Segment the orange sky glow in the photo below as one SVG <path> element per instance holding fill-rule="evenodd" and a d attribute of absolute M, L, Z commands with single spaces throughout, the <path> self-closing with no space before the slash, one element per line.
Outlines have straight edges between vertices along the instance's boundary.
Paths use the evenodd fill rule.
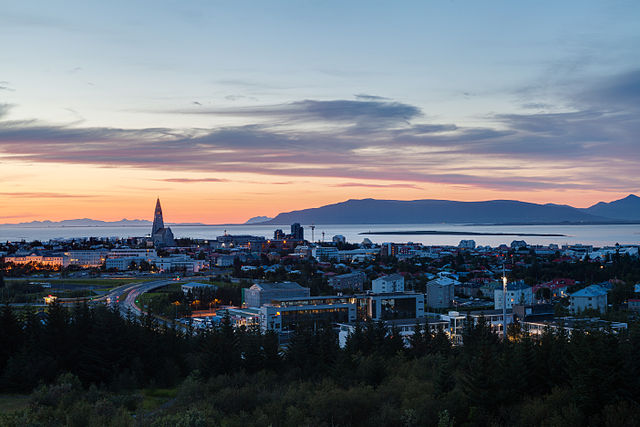
<path fill-rule="evenodd" d="M 0 223 L 13 223 L 37 220 L 56 220 L 88 218 L 110 221 L 124 218 L 151 220 L 156 196 L 161 198 L 166 220 L 170 222 L 198 222 L 214 224 L 239 223 L 257 215 L 274 216 L 281 212 L 320 206 L 353 198 L 369 198 L 411 200 L 429 198 L 468 201 L 510 199 L 539 203 L 569 204 L 576 207 L 587 207 L 601 200 L 609 201 L 626 196 L 623 192 L 566 190 L 562 191 L 508 191 L 460 185 L 419 183 L 378 180 L 362 180 L 308 177 L 286 177 L 241 173 L 227 173 L 214 175 L 222 182 L 198 181 L 212 179 L 212 174 L 120 167 L 101 167 L 89 165 L 30 163 L 3 161 L 0 176 L 1 187 L 0 196 Z"/>

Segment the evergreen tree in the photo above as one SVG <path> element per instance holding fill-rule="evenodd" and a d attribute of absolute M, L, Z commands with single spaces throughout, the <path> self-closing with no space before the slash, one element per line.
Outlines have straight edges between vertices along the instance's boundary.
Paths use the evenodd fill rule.
<path fill-rule="evenodd" d="M 436 370 L 434 378 L 434 398 L 440 398 L 455 388 L 455 380 L 452 367 L 447 357 L 442 355 L 438 355 L 435 360 L 436 362 Z"/>
<path fill-rule="evenodd" d="M 2 307 L 0 314 L 0 372 L 1 374 L 9 358 L 19 350 L 23 344 L 24 337 L 22 328 L 18 320 L 10 306 L 8 304 Z"/>
<path fill-rule="evenodd" d="M 414 327 L 413 334 L 409 336 L 408 342 L 409 346 L 409 354 L 416 358 L 426 355 L 429 349 L 431 342 L 432 337 L 427 328 L 428 326 L 423 327 L 418 321 Z"/>

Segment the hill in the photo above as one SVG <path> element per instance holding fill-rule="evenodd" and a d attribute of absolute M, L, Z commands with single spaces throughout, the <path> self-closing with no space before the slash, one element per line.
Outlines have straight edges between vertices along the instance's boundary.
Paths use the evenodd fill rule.
<path fill-rule="evenodd" d="M 257 217 L 253 217 L 246 221 L 244 224 L 257 224 L 264 223 L 270 220 L 272 220 L 272 218 L 265 216 L 255 216 Z"/>
<path fill-rule="evenodd" d="M 500 200 L 473 202 L 466 202 L 443 200 L 420 200 L 408 201 L 365 199 L 358 199 L 314 208 L 282 213 L 265 224 L 289 224 L 293 222 L 327 224 L 384 224 L 399 223 L 408 224 L 441 223 L 557 223 L 562 222 L 595 223 L 612 222 L 611 218 L 592 214 L 570 206 L 550 204 L 545 205 L 509 200 Z"/>
<path fill-rule="evenodd" d="M 602 216 L 615 219 L 636 221 L 640 220 L 640 197 L 630 194 L 630 195 L 622 199 L 614 201 L 608 203 L 604 202 L 600 202 L 588 208 L 583 209 L 585 212 L 593 215 Z"/>

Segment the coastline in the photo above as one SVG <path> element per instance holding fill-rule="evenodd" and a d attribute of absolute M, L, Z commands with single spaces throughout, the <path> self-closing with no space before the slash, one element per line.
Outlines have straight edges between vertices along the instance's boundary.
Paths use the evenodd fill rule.
<path fill-rule="evenodd" d="M 509 236 L 532 237 L 568 237 L 564 234 L 554 233 L 521 233 L 517 232 L 509 233 L 473 232 L 449 231 L 423 230 L 414 230 L 412 231 L 375 231 L 377 232 L 370 231 L 357 233 L 360 235 L 441 235 L 464 236 Z"/>

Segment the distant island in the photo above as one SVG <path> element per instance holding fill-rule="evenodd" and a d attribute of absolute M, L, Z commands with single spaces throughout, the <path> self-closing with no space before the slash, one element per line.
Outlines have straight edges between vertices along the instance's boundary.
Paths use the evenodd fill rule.
<path fill-rule="evenodd" d="M 371 231 L 358 233 L 361 235 L 449 235 L 472 236 L 509 236 L 532 237 L 566 237 L 566 234 L 544 233 L 531 233 L 507 232 L 503 233 L 485 232 L 469 232 L 447 231 L 426 230 L 410 231 L 404 230 L 402 231 L 381 231 L 373 232 Z"/>

